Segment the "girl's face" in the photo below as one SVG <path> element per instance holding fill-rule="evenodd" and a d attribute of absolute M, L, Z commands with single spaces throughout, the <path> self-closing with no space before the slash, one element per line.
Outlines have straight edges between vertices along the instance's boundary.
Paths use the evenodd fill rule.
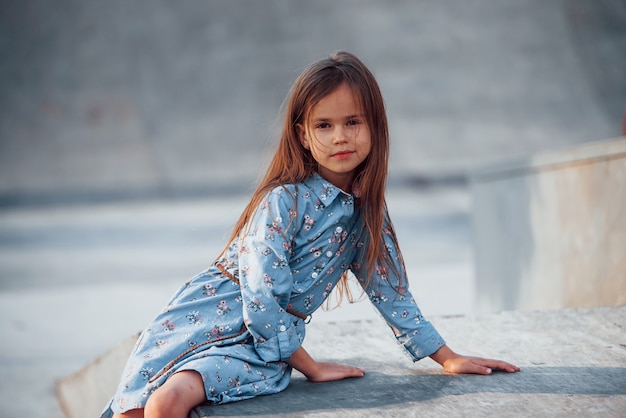
<path fill-rule="evenodd" d="M 350 87 L 344 83 L 312 107 L 306 125 L 297 125 L 298 134 L 301 142 L 306 149 L 310 150 L 319 167 L 319 174 L 334 185 L 348 192 L 355 174 L 355 170 L 367 157 L 371 149 L 371 135 L 365 116 L 360 109 L 359 102 Z"/>

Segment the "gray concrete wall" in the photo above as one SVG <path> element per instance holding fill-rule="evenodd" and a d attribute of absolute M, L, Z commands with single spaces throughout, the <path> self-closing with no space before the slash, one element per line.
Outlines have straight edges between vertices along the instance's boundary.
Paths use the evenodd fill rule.
<path fill-rule="evenodd" d="M 520 0 L 513 2 L 462 0 L 391 2 L 367 0 L 357 2 L 324 0 L 315 2 L 218 0 L 214 1 L 104 1 L 63 0 L 59 2 L 8 0 L 0 2 L 0 203 L 88 197 L 202 194 L 233 187 L 246 190 L 257 177 L 276 133 L 279 108 L 291 83 L 305 65 L 338 49 L 348 49 L 359 55 L 375 72 L 386 98 L 392 134 L 391 179 L 421 179 L 461 177 L 467 170 L 505 158 L 619 135 L 626 97 L 626 7 L 621 0 Z"/>
<path fill-rule="evenodd" d="M 538 155 L 526 161 L 474 172 L 471 183 L 475 245 L 477 309 L 484 311 L 622 305 L 626 303 L 626 141 L 622 138 L 613 141 L 599 142 L 562 151 Z"/>

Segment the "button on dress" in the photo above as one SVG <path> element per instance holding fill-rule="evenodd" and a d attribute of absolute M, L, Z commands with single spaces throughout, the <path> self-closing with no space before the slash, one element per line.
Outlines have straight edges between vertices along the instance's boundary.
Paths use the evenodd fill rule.
<path fill-rule="evenodd" d="M 207 269 L 185 283 L 173 296 L 162 311 L 142 332 L 124 369 L 118 389 L 102 416 L 145 407 L 148 397 L 174 373 L 184 370 L 195 370 L 202 376 L 208 401 L 219 404 L 280 392 L 289 384 L 292 369 L 286 362 L 305 340 L 305 324 L 313 313 L 327 298 L 346 270 L 352 271 L 372 302 L 392 329 L 398 340 L 415 361 L 433 353 L 445 343 L 433 326 L 424 318 L 406 286 L 406 278 L 376 268 L 375 277 L 368 281 L 362 258 L 367 244 L 363 234 L 363 224 L 353 195 L 345 193 L 315 173 L 302 183 L 277 187 L 266 195 L 250 222 L 229 246 L 227 251 Z M 405 274 L 387 226 L 384 235 L 385 244 L 401 276 Z"/>

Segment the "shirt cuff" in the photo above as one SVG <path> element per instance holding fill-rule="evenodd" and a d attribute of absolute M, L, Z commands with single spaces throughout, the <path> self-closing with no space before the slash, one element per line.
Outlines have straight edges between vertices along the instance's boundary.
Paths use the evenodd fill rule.
<path fill-rule="evenodd" d="M 289 360 L 294 352 L 300 347 L 304 338 L 304 323 L 296 324 L 293 325 L 289 327 L 284 324 L 280 324 L 276 330 L 276 336 L 261 342 L 255 340 L 255 348 L 260 357 L 266 362 L 285 361 Z M 294 322 L 302 322 L 298 320 Z"/>
<path fill-rule="evenodd" d="M 415 362 L 433 354 L 443 346 L 446 344 L 444 340 L 432 325 L 428 324 L 420 329 L 418 334 L 415 335 L 402 343 L 404 349 L 408 352 Z"/>

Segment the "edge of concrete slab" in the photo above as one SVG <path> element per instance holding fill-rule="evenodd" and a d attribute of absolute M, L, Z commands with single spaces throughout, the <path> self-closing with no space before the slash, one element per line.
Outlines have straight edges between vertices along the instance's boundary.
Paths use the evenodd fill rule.
<path fill-rule="evenodd" d="M 515 375 L 497 372 L 491 376 L 447 375 L 430 358 L 413 364 L 397 346 L 383 321 L 356 321 L 325 324 L 311 324 L 305 344 L 312 355 L 321 360 L 342 362 L 365 367 L 367 372 L 364 378 L 321 384 L 308 383 L 300 373 L 294 372 L 292 383 L 284 393 L 218 406 L 202 405 L 192 413 L 191 418 L 211 416 L 350 417 L 375 416 L 569 416 L 585 411 L 601 416 L 620 416 L 626 408 L 626 307 L 555 310 L 554 311 L 508 312 L 473 316 L 441 317 L 432 319 L 451 347 L 465 354 L 501 358 L 519 364 L 523 370 Z"/>
<path fill-rule="evenodd" d="M 522 372 L 514 374 L 495 372 L 492 376 L 448 375 L 429 358 L 413 364 L 405 355 L 382 320 L 348 321 L 309 324 L 305 346 L 315 359 L 363 366 L 367 370 L 364 378 L 319 384 L 309 383 L 299 372 L 294 372 L 290 386 L 282 393 L 224 405 L 203 405 L 192 411 L 190 418 L 203 418 L 209 416 L 305 417 L 420 416 L 572 416 L 584 411 L 595 416 L 622 416 L 626 405 L 626 306 L 549 311 L 519 311 L 471 316 L 435 317 L 431 319 L 452 348 L 464 354 L 500 358 L 521 365 Z M 105 374 L 119 373 L 117 366 L 98 367 L 104 362 L 96 360 L 72 377 L 76 396 L 82 396 L 79 388 L 89 387 L 89 381 L 103 380 Z M 65 410 L 68 417 L 85 416 L 86 407 L 83 403 L 76 412 Z M 101 393 L 98 410 L 103 407 L 111 393 Z M 126 353 L 130 350 L 127 340 L 114 349 Z M 71 397 L 70 388 L 66 386 L 65 397 Z M 110 351 L 106 357 L 119 359 L 125 356 L 112 356 Z"/>

